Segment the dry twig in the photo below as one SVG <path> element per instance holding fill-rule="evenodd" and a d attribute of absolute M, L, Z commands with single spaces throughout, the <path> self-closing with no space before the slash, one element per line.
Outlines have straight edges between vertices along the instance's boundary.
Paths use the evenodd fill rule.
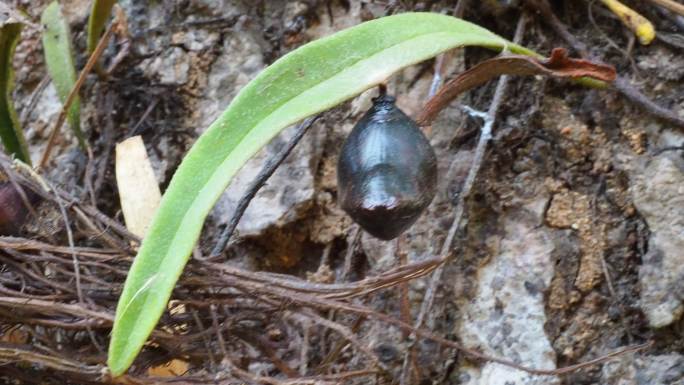
<path fill-rule="evenodd" d="M 677 1 L 671 0 L 647 0 L 649 1 L 660 6 L 669 10 L 681 16 L 684 16 L 684 5 L 676 2 Z"/>
<path fill-rule="evenodd" d="M 271 177 L 278 167 L 287 157 L 320 115 L 304 120 L 297 126 L 295 134 L 281 150 L 270 159 L 269 159 L 249 186 L 237 205 L 234 213 L 225 229 L 221 233 L 208 259 L 212 260 L 219 256 L 224 250 L 244 213 L 252 200 L 265 183 Z"/>

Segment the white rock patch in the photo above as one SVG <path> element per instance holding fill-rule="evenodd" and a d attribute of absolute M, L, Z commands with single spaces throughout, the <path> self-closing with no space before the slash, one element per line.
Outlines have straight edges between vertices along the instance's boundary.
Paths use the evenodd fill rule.
<path fill-rule="evenodd" d="M 465 346 L 476 348 L 487 354 L 512 360 L 526 366 L 543 369 L 555 369 L 555 353 L 544 331 L 545 317 L 543 292 L 550 283 L 554 273 L 554 266 L 552 258 L 553 243 L 544 228 L 537 226 L 536 216 L 526 210 L 521 213 L 509 215 L 504 218 L 505 235 L 501 241 L 499 254 L 492 257 L 490 263 L 480 269 L 476 296 L 463 310 L 463 319 L 459 333 Z M 462 372 L 468 373 L 468 385 L 505 385 L 558 384 L 558 379 L 551 377 L 535 376 L 498 364 L 489 363 L 480 368 L 462 368 Z"/>

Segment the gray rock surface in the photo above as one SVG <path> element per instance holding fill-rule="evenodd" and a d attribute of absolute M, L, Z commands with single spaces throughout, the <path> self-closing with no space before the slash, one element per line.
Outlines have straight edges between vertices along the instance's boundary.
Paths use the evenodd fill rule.
<path fill-rule="evenodd" d="M 511 212 L 501 219 L 505 233 L 500 239 L 492 241 L 499 244 L 493 247 L 498 250 L 488 263 L 478 270 L 478 282 L 475 296 L 462 310 L 462 318 L 458 333 L 466 347 L 479 349 L 487 354 L 506 358 L 530 367 L 549 369 L 555 369 L 555 353 L 544 329 L 546 318 L 544 306 L 544 292 L 549 285 L 554 273 L 554 264 L 552 256 L 554 245 L 548 233 L 538 228 L 541 218 L 540 213 L 531 211 L 537 205 L 533 201 L 529 206 Z M 468 374 L 467 385 L 506 385 L 559 384 L 559 379 L 551 377 L 535 376 L 495 363 L 488 363 L 479 368 L 464 367 L 460 370 Z"/>
<path fill-rule="evenodd" d="M 237 228 L 238 233 L 242 236 L 254 236 L 273 226 L 283 226 L 299 218 L 302 212 L 313 204 L 314 194 L 314 176 L 323 147 L 321 145 L 326 132 L 319 125 L 315 125 L 296 147 L 285 162 L 274 174 L 251 202 Z M 209 71 L 205 96 L 197 103 L 197 113 L 202 124 L 198 126 L 200 132 L 211 124 L 229 104 L 238 91 L 259 73 L 265 66 L 259 35 L 262 32 L 248 28 L 248 32 L 229 34 L 224 40 L 221 53 Z M 288 142 L 294 131 L 293 127 L 284 131 L 267 146 L 250 159 L 234 178 L 226 191 L 220 199 L 211 215 L 217 223 L 227 223 L 233 215 L 236 205 L 256 176 L 268 160 L 278 153 L 281 147 Z"/>
<path fill-rule="evenodd" d="M 190 65 L 190 59 L 183 49 L 179 47 L 174 47 L 167 50 L 160 55 L 152 59 L 148 59 L 141 64 L 144 70 L 145 75 L 151 78 L 156 78 L 159 84 L 170 85 L 182 85 L 187 83 L 189 74 Z"/>
<path fill-rule="evenodd" d="M 625 356 L 620 359 L 605 364 L 602 371 L 602 384 L 607 385 L 684 385 L 684 357 L 680 354 L 665 354 L 648 356 L 638 355 L 633 355 Z"/>
<path fill-rule="evenodd" d="M 636 208 L 644 216 L 651 232 L 648 252 L 643 258 L 639 274 L 641 289 L 641 305 L 652 327 L 665 327 L 680 318 L 684 309 L 682 302 L 684 298 L 684 162 L 679 154 L 665 153 L 651 159 L 635 174 L 635 180 L 631 190 Z"/>
<path fill-rule="evenodd" d="M 271 226 L 283 226 L 300 218 L 301 213 L 313 204 L 314 192 L 314 176 L 317 160 L 320 156 L 321 147 L 317 145 L 325 131 L 315 126 L 302 140 L 284 163 L 272 176 L 251 202 L 238 226 L 237 230 L 241 236 L 255 236 Z M 294 128 L 286 130 L 248 162 L 233 179 L 230 185 L 217 204 L 211 216 L 219 223 L 228 222 L 234 213 L 235 207 L 242 196 L 264 165 L 266 161 L 279 152 L 293 134 Z"/>
<path fill-rule="evenodd" d="M 26 120 L 24 124 L 28 123 L 29 129 L 25 130 L 26 139 L 30 142 L 46 143 L 49 133 L 60 113 L 62 106 L 54 86 L 50 83 L 39 96 L 38 100 L 33 110 L 30 115 L 22 114 Z M 64 134 L 58 138 L 58 145 L 63 146 L 71 146 L 75 140 L 66 123 L 63 129 Z M 31 158 L 34 163 L 39 161 L 44 150 L 44 145 L 38 146 L 30 146 Z M 27 108 L 25 104 L 22 108 Z"/>

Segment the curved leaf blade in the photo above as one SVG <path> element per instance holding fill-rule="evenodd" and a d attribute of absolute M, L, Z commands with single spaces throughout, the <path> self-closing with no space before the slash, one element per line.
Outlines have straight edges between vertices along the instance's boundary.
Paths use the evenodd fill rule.
<path fill-rule="evenodd" d="M 112 7 L 116 4 L 118 0 L 94 0 L 92 4 L 91 11 L 88 22 L 87 35 L 87 51 L 89 55 L 93 53 L 105 28 L 108 19 L 111 13 Z"/>
<path fill-rule="evenodd" d="M 120 375 L 130 366 L 162 314 L 178 279 L 198 238 L 205 218 L 234 175 L 244 163 L 282 129 L 307 117 L 335 106 L 382 82 L 393 73 L 405 67 L 433 57 L 442 52 L 459 46 L 476 45 L 498 50 L 506 47 L 514 53 L 536 55 L 533 51 L 514 44 L 477 25 L 453 17 L 427 13 L 406 13 L 366 22 L 305 45 L 279 59 L 243 88 L 224 112 L 196 142 L 181 163 L 162 199 L 160 207 L 132 265 L 119 301 L 109 349 L 108 365 L 113 375 Z M 150 277 L 156 277 L 150 285 Z"/>
<path fill-rule="evenodd" d="M 44 27 L 42 38 L 45 60 L 49 74 L 56 89 L 61 102 L 65 103 L 71 90 L 76 82 L 77 77 L 74 63 L 69 26 L 61 11 L 59 3 L 55 0 L 44 9 L 41 18 L 41 22 Z M 71 128 L 78 140 L 81 147 L 85 149 L 85 141 L 80 126 L 80 98 L 76 96 L 68 111 L 67 117 Z"/>
<path fill-rule="evenodd" d="M 0 133 L 0 137 L 7 152 L 12 154 L 25 163 L 30 165 L 31 161 L 28 149 L 21 126 L 18 120 L 12 99 L 12 93 L 14 86 L 14 74 L 12 63 L 15 49 L 21 33 L 22 27 L 22 23 L 6 23 L 0 27 L 0 93 Z"/>

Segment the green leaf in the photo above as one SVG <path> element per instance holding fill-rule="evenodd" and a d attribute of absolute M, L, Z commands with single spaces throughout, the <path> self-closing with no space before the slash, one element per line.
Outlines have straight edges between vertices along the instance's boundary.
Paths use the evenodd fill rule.
<path fill-rule="evenodd" d="M 162 199 L 160 207 L 132 265 L 119 301 L 109 349 L 108 364 L 113 375 L 123 374 L 131 364 L 155 326 L 164 310 L 174 287 L 200 234 L 205 218 L 234 175 L 248 159 L 284 128 L 305 118 L 341 103 L 382 82 L 395 72 L 405 67 L 433 57 L 442 52 L 459 46 L 476 45 L 498 50 L 506 47 L 515 53 L 534 55 L 532 51 L 511 43 L 481 27 L 453 17 L 427 13 L 404 13 L 367 22 L 305 45 L 279 59 L 243 88 L 224 112 L 197 141 L 182 161 Z"/>
<path fill-rule="evenodd" d="M 49 74 L 56 89 L 61 102 L 65 103 L 77 79 L 72 50 L 69 26 L 61 11 L 58 1 L 54 1 L 42 12 L 41 21 L 44 27 L 42 38 L 45 60 Z M 81 147 L 85 149 L 85 141 L 80 126 L 80 99 L 76 95 L 69 109 L 67 117 L 71 128 L 78 140 Z"/>
<path fill-rule="evenodd" d="M 22 23 L 6 23 L 0 27 L 0 135 L 5 148 L 8 153 L 12 154 L 25 163 L 31 165 L 30 157 L 21 126 L 17 118 L 12 99 L 12 93 L 14 86 L 14 74 L 12 63 L 15 49 L 21 33 L 22 27 Z"/>
<path fill-rule="evenodd" d="M 117 0 L 94 0 L 92 4 L 90 16 L 89 17 L 87 35 L 87 51 L 90 56 L 95 49 L 111 13 L 113 5 L 117 3 Z"/>

